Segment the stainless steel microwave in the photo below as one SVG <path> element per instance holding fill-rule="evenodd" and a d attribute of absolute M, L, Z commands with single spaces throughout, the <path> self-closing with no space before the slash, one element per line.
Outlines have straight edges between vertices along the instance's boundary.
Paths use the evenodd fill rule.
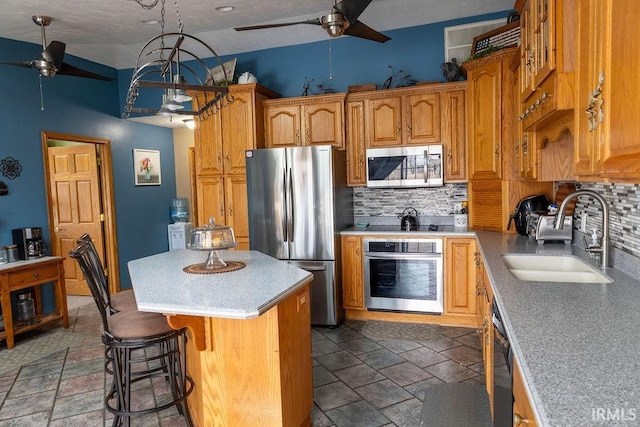
<path fill-rule="evenodd" d="M 366 149 L 367 187 L 403 187 L 408 188 L 444 186 L 443 173 L 443 144 L 424 146 Z"/>

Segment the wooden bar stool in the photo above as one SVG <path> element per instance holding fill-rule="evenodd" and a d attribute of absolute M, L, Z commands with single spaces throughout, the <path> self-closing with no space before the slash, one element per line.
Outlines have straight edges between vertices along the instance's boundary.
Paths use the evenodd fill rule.
<path fill-rule="evenodd" d="M 185 355 L 186 329 L 175 330 L 170 327 L 164 315 L 157 313 L 149 313 L 136 310 L 114 312 L 109 304 L 108 292 L 101 284 L 104 277 L 101 263 L 90 241 L 83 241 L 70 252 L 70 256 L 76 260 L 82 271 L 102 318 L 102 339 L 107 348 L 105 370 L 113 376 L 112 387 L 105 397 L 105 408 L 115 415 L 113 426 L 130 426 L 131 417 L 162 411 L 172 406 L 176 406 L 180 414 L 184 416 L 188 426 L 192 425 L 187 406 L 187 398 L 193 389 L 193 381 L 186 373 L 186 359 Z M 168 382 L 173 399 L 165 404 L 133 410 L 131 404 L 132 389 L 135 383 L 152 377 L 163 377 Z M 106 368 L 111 363 L 112 369 Z"/>

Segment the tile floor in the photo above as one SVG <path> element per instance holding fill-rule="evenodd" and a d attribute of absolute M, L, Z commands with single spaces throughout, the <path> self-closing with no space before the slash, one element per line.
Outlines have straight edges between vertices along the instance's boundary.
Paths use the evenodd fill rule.
<path fill-rule="evenodd" d="M 431 385 L 446 382 L 484 382 L 480 342 L 473 328 L 440 327 L 436 338 L 421 342 L 371 339 L 360 333 L 366 322 L 347 321 L 337 328 L 312 328 L 313 346 L 314 406 L 312 415 L 314 427 L 329 427 L 418 426 L 424 393 Z M 4 373 L 0 373 L 0 427 L 11 426 L 46 427 L 71 426 L 86 427 L 110 425 L 111 415 L 103 410 L 103 397 L 108 384 L 103 371 L 103 347 L 97 330 L 100 319 L 90 297 L 70 297 L 69 310 L 72 331 L 87 336 L 81 343 Z M 150 415 L 132 424 L 136 426 L 184 426 L 184 421 L 173 408 L 162 413 Z M 150 399 L 162 399 L 167 390 L 162 382 L 141 384 L 137 398 L 143 401 Z M 37 339 L 37 334 L 27 335 L 18 339 Z M 0 345 L 0 351 L 7 346 L 3 341 Z"/>

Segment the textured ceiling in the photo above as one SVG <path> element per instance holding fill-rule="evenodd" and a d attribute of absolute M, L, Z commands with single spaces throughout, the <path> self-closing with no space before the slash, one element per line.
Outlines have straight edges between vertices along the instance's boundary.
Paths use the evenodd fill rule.
<path fill-rule="evenodd" d="M 66 43 L 67 53 L 120 69 L 133 68 L 140 50 L 144 43 L 160 32 L 160 25 L 145 24 L 141 21 L 161 18 L 161 0 L 153 9 L 145 10 L 135 0 L 3 0 L 0 16 L 0 37 L 41 44 L 40 29 L 32 22 L 31 15 L 45 15 L 53 18 L 51 25 L 46 29 L 47 41 L 57 40 Z M 322 40 L 329 37 L 321 27 L 308 25 L 299 25 L 273 29 L 236 32 L 233 27 L 311 19 L 324 15 L 331 10 L 332 0 L 167 0 L 165 6 L 165 31 L 177 31 L 176 1 L 185 32 L 198 37 L 207 43 L 220 55 L 224 55 Z M 358 19 L 380 32 L 510 9 L 515 0 L 374 0 Z M 236 9 L 225 13 L 215 11 L 216 6 L 231 5 Z M 139 0 L 148 4 L 154 0 Z M 16 61 L 33 58 L 15 58 Z"/>

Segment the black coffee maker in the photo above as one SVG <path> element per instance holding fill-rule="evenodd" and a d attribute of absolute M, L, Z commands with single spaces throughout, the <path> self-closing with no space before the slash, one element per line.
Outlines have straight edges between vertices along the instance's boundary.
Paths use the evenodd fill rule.
<path fill-rule="evenodd" d="M 28 228 L 12 229 L 13 242 L 18 246 L 19 259 L 23 260 L 36 259 L 45 256 L 45 252 L 48 248 L 42 237 L 42 227 L 26 227 Z"/>

